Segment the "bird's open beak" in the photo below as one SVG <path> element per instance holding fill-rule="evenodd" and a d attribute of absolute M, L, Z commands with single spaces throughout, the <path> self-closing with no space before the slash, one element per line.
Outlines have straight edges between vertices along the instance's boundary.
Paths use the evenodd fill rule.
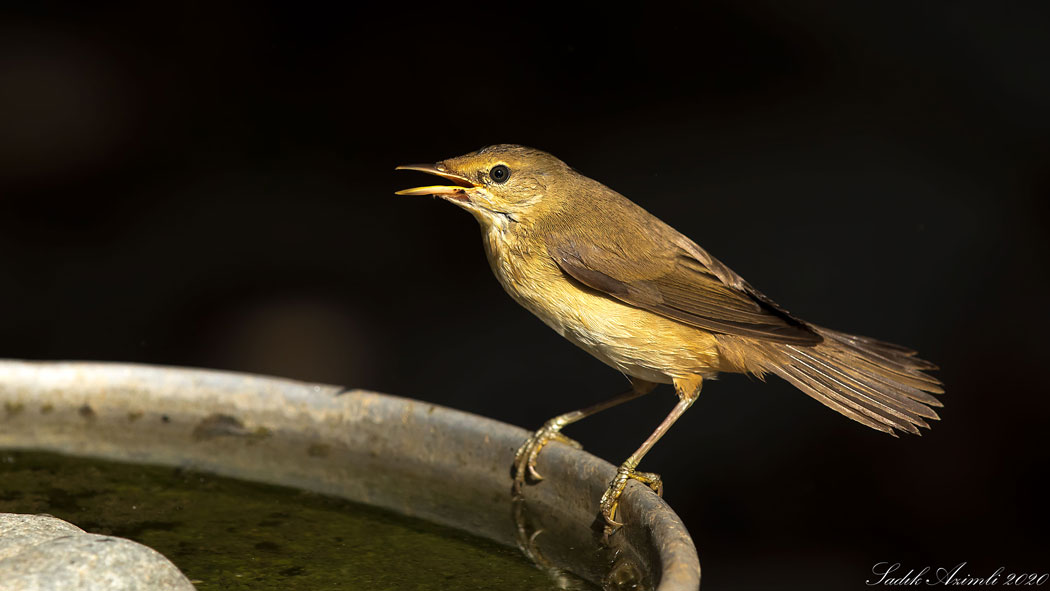
<path fill-rule="evenodd" d="M 409 170 L 429 173 L 452 181 L 456 185 L 435 185 L 412 188 L 398 191 L 394 194 L 401 195 L 433 195 L 465 202 L 469 202 L 468 189 L 478 186 L 465 177 L 442 169 L 438 165 L 426 164 L 396 166 L 396 170 Z"/>

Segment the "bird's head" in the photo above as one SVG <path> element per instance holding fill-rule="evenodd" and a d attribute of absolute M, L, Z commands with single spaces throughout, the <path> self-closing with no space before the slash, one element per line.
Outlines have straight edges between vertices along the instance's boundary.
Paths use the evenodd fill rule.
<path fill-rule="evenodd" d="M 527 219 L 541 205 L 553 186 L 572 171 L 561 161 L 545 152 L 517 145 L 502 144 L 487 147 L 475 152 L 430 164 L 398 166 L 397 170 L 411 170 L 429 173 L 450 180 L 453 184 L 425 186 L 398 191 L 397 195 L 435 195 L 468 210 L 483 224 L 503 223 Z"/>

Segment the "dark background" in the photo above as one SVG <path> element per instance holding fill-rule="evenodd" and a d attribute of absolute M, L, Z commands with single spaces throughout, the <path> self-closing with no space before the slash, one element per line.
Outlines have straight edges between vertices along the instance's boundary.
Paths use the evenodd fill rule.
<path fill-rule="evenodd" d="M 709 589 L 862 587 L 876 561 L 902 561 L 906 567 L 969 565 L 963 573 L 1050 572 L 1048 535 L 1047 240 L 1050 138 L 1050 24 L 1040 3 L 742 3 L 725 1 L 620 10 L 552 5 L 385 4 L 385 9 L 309 4 L 3 5 L 0 26 L 0 357 L 128 361 L 250 371 L 372 389 L 448 405 L 532 428 L 554 415 L 622 391 L 624 378 L 558 337 L 505 295 L 487 268 L 474 219 L 446 202 L 391 194 L 425 178 L 392 170 L 396 164 L 443 159 L 492 143 L 513 142 L 543 148 L 666 219 L 794 313 L 823 325 L 906 344 L 939 364 L 948 390 L 941 420 L 925 436 L 893 439 L 840 417 L 776 378 L 767 384 L 734 375 L 708 385 L 699 401 L 641 465 L 666 477 L 666 498 L 693 533 Z M 668 388 L 567 430 L 592 452 L 618 464 L 639 444 L 675 402 Z"/>

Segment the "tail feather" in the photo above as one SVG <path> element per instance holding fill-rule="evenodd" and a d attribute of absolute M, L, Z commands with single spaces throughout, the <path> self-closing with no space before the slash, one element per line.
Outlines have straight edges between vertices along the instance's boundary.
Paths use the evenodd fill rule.
<path fill-rule="evenodd" d="M 834 395 L 828 396 L 815 389 L 810 385 L 810 381 L 804 377 L 797 376 L 793 368 L 788 367 L 776 371 L 782 378 L 835 411 L 868 427 L 896 436 L 894 430 L 882 422 L 874 420 L 855 410 L 851 406 L 840 403 Z"/>
<path fill-rule="evenodd" d="M 901 346 L 817 327 L 816 331 L 824 337 L 824 342 L 811 347 L 785 344 L 766 344 L 769 363 L 765 368 L 781 377 L 815 399 L 838 412 L 871 428 L 895 435 L 895 429 L 920 435 L 919 428 L 930 428 L 925 419 L 940 420 L 934 408 L 944 406 L 933 394 L 944 393 L 940 380 L 921 372 L 936 369 L 935 365 L 917 357 L 914 351 Z"/>
<path fill-rule="evenodd" d="M 927 383 L 939 386 L 940 382 L 931 376 L 915 372 L 939 369 L 935 364 L 915 357 L 916 353 L 912 350 L 873 339 L 840 333 L 825 329 L 817 329 L 822 336 L 838 345 L 840 350 L 858 355 L 859 361 L 878 364 L 885 370 Z"/>
<path fill-rule="evenodd" d="M 944 393 L 939 380 L 918 372 L 925 371 L 915 368 L 908 370 L 898 370 L 859 356 L 855 351 L 832 351 L 828 353 L 838 361 L 853 367 L 859 371 L 864 371 L 875 374 L 881 382 L 889 384 L 900 384 L 912 389 L 938 394 Z"/>
<path fill-rule="evenodd" d="M 869 396 L 853 388 L 821 370 L 791 355 L 791 367 L 798 376 L 802 377 L 808 387 L 805 391 L 812 396 L 815 393 L 818 400 L 826 403 L 827 397 L 849 406 L 875 420 L 885 424 L 890 427 L 917 433 L 917 430 L 908 414 L 882 402 L 878 398 Z"/>
<path fill-rule="evenodd" d="M 920 416 L 936 420 L 940 418 L 934 410 L 910 398 L 903 392 L 890 388 L 878 381 L 866 380 L 862 377 L 856 376 L 848 365 L 827 360 L 819 355 L 810 354 L 803 349 L 792 347 L 798 355 L 812 362 L 816 370 L 829 377 L 842 387 L 855 394 L 870 400 L 878 406 L 887 408 L 897 416 L 910 420 L 915 416 Z"/>
<path fill-rule="evenodd" d="M 928 387 L 935 392 L 941 393 L 942 389 L 938 386 L 923 383 L 913 380 L 903 379 L 880 374 L 860 363 L 856 363 L 850 368 L 862 377 L 876 382 L 890 389 L 899 391 L 905 396 L 926 405 L 942 407 L 943 403 L 932 394 L 918 388 Z M 848 365 L 849 359 L 844 356 L 833 354 L 838 361 Z"/>

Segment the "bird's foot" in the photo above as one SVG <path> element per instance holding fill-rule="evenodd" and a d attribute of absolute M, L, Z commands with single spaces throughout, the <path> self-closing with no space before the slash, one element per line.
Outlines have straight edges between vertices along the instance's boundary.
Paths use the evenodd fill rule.
<path fill-rule="evenodd" d="M 628 481 L 632 479 L 640 482 L 651 488 L 658 496 L 662 496 L 663 487 L 661 477 L 653 473 L 639 472 L 625 465 L 619 468 L 616 475 L 603 495 L 600 502 L 601 513 L 607 523 L 614 528 L 622 526 L 622 522 L 615 521 L 616 513 L 619 507 L 619 500 Z"/>
<path fill-rule="evenodd" d="M 582 445 L 559 432 L 565 425 L 556 418 L 548 421 L 538 430 L 528 438 L 516 452 L 514 463 L 514 492 L 520 494 L 522 488 L 527 480 L 537 482 L 544 479 L 536 470 L 536 464 L 539 453 L 545 445 L 551 441 L 557 441 L 578 449 L 582 449 Z"/>

